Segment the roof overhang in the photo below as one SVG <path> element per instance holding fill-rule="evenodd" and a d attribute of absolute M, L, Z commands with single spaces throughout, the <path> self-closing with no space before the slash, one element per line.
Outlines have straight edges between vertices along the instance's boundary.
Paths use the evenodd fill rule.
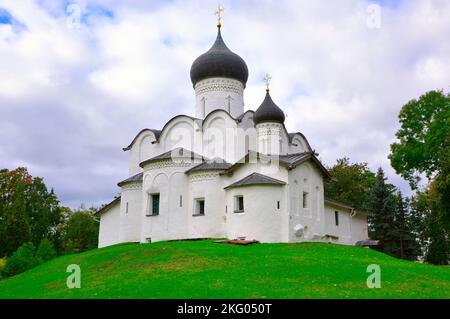
<path fill-rule="evenodd" d="M 119 196 L 114 199 L 114 200 L 109 203 L 105 205 L 94 213 L 94 216 L 100 216 L 108 211 L 112 208 L 121 203 L 121 197 Z"/>

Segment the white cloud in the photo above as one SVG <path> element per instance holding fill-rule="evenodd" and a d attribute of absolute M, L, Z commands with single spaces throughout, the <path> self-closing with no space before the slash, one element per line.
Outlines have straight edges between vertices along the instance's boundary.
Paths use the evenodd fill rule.
<path fill-rule="evenodd" d="M 174 114 L 194 112 L 194 94 L 189 77 L 189 68 L 194 59 L 209 48 L 215 37 L 215 17 L 211 14 L 214 5 L 199 0 L 185 1 L 135 1 L 131 4 L 112 0 L 77 1 L 83 13 L 81 29 L 68 29 L 64 2 L 0 0 L 0 7 L 11 13 L 18 25 L 0 24 L 0 66 L 3 78 L 0 84 L 0 166 L 12 168 L 18 165 L 28 165 L 33 175 L 44 176 L 66 204 L 75 205 L 81 202 L 98 204 L 108 200 L 117 190 L 115 183 L 127 174 L 127 154 L 120 151 L 142 127 L 161 128 Z M 448 88 L 450 81 L 450 2 L 440 0 L 401 1 L 398 5 L 382 6 L 380 29 L 367 28 L 367 7 L 370 1 L 344 0 L 337 2 L 309 0 L 253 1 L 224 1 L 225 11 L 223 33 L 226 42 L 231 49 L 245 58 L 250 70 L 250 77 L 246 92 L 246 108 L 255 109 L 264 97 L 263 75 L 267 72 L 273 74 L 272 95 L 277 104 L 288 113 L 287 126 L 290 131 L 303 131 L 326 164 L 331 164 L 339 157 L 348 156 L 354 161 L 368 161 L 372 168 L 383 165 L 393 182 L 406 189 L 406 183 L 394 174 L 386 157 L 398 126 L 397 115 L 403 103 L 431 89 Z"/>

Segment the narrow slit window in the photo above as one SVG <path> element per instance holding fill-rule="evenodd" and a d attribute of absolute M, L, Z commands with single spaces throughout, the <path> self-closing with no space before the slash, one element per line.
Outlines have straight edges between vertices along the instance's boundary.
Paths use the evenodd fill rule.
<path fill-rule="evenodd" d="M 202 216 L 205 215 L 205 199 L 196 199 L 195 202 L 195 211 L 194 215 Z"/>
<path fill-rule="evenodd" d="M 307 192 L 303 192 L 303 196 L 302 198 L 303 204 L 303 208 L 306 208 L 304 209 L 308 208 L 308 194 Z"/>
<path fill-rule="evenodd" d="M 335 225 L 338 226 L 339 226 L 339 212 L 337 211 L 335 211 Z"/>
<path fill-rule="evenodd" d="M 150 204 L 149 215 L 151 216 L 155 216 L 159 215 L 160 196 L 160 194 L 158 193 L 156 194 L 151 194 L 150 197 Z"/>
<path fill-rule="evenodd" d="M 236 213 L 240 213 L 244 212 L 244 197 L 241 195 L 237 196 L 235 196 L 235 211 Z"/>

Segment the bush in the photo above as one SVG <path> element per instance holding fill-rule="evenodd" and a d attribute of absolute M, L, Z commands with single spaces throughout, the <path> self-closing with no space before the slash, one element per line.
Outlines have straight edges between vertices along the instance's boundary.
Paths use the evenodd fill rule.
<path fill-rule="evenodd" d="M 57 254 L 54 245 L 46 238 L 44 238 L 40 243 L 40 244 L 36 253 L 36 257 L 44 262 L 48 261 L 57 257 Z"/>
<path fill-rule="evenodd" d="M 16 250 L 10 258 L 7 259 L 5 266 L 2 271 L 3 277 L 9 277 L 18 274 L 35 267 L 42 262 L 40 259 L 35 257 L 35 250 L 36 252 L 35 246 L 31 243 L 25 243 Z"/>
<path fill-rule="evenodd" d="M 65 225 L 64 230 L 64 248 L 67 253 L 76 253 L 81 252 L 92 249 L 97 248 L 98 241 L 99 223 L 92 215 L 89 211 L 77 211 L 71 214 Z"/>
<path fill-rule="evenodd" d="M 2 270 L 4 267 L 6 263 L 6 257 L 2 258 L 0 258 L 0 280 L 2 277 Z"/>

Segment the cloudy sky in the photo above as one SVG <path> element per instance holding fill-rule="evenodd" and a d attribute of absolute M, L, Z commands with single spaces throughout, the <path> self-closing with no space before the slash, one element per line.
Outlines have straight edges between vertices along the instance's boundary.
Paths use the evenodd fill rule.
<path fill-rule="evenodd" d="M 81 203 L 97 205 L 110 201 L 119 190 L 115 184 L 127 176 L 128 153 L 122 151 L 142 128 L 161 128 L 168 119 L 179 113 L 194 115 L 194 94 L 189 76 L 190 67 L 195 58 L 210 47 L 216 36 L 214 10 L 218 1 L 201 0 L 157 1 L 142 0 L 126 1 L 100 0 L 60 1 L 52 0 L 0 0 L 0 167 L 13 168 L 20 166 L 28 167 L 32 175 L 44 177 L 46 184 L 53 187 L 64 205 L 76 207 Z M 246 92 L 246 109 L 256 109 L 265 95 L 263 77 L 267 71 L 273 76 L 272 96 L 288 115 L 286 124 L 289 131 L 302 131 L 327 165 L 333 164 L 337 158 L 348 156 L 353 161 L 368 162 L 372 169 L 382 166 L 387 172 L 390 180 L 406 192 L 410 188 L 391 169 L 387 157 L 398 126 L 397 114 L 404 103 L 431 89 L 450 89 L 450 0 L 389 1 L 341 0 L 337 1 L 299 0 L 224 0 L 223 36 L 229 47 L 243 57 L 249 66 L 250 76 Z"/>

